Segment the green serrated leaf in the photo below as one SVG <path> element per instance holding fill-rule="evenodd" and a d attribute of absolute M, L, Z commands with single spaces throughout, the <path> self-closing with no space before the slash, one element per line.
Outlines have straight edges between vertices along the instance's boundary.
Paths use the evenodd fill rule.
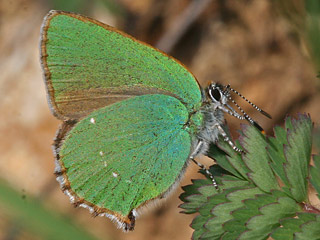
<path fill-rule="evenodd" d="M 224 226 L 225 231 L 230 232 L 236 232 L 239 237 L 246 229 L 247 231 L 246 224 L 249 220 L 255 216 L 261 215 L 260 208 L 264 207 L 263 206 L 277 202 L 278 197 L 282 197 L 286 195 L 279 191 L 273 191 L 272 194 L 264 194 L 256 195 L 254 198 L 250 199 L 244 200 L 244 204 L 245 206 L 241 208 L 236 210 L 232 213 L 233 219 L 225 223 Z M 243 227 L 236 230 L 233 226 L 235 225 L 240 225 Z"/>
<path fill-rule="evenodd" d="M 228 161 L 226 157 L 226 153 L 222 150 L 216 145 L 215 144 L 211 144 L 208 151 L 207 155 L 211 158 L 215 160 L 218 164 L 221 167 L 235 176 L 236 176 L 239 178 L 241 178 L 241 176 Z M 219 140 L 222 141 L 224 140 Z"/>
<path fill-rule="evenodd" d="M 213 154 L 219 166 L 215 165 L 210 168 L 210 172 L 214 175 L 221 191 L 217 194 L 209 179 L 205 182 L 193 181 L 197 186 L 189 186 L 184 190 L 189 192 L 182 194 L 181 198 L 185 203 L 181 205 L 184 211 L 191 213 L 198 212 L 199 214 L 192 223 L 194 230 L 193 239 L 255 239 L 267 239 L 270 235 L 274 239 L 294 239 L 294 234 L 301 233 L 298 237 L 307 236 L 313 236 L 314 233 L 308 233 L 302 231 L 303 227 L 309 230 L 316 225 L 315 216 L 309 213 L 304 214 L 298 212 L 302 210 L 296 200 L 305 195 L 298 183 L 306 188 L 305 182 L 293 178 L 303 176 L 307 179 L 311 142 L 310 135 L 312 127 L 310 118 L 306 115 L 299 115 L 297 120 L 289 118 L 285 121 L 287 131 L 279 127 L 275 127 L 275 138 L 269 138 L 267 142 L 265 137 L 253 127 L 249 126 L 245 128 L 241 138 L 241 144 L 247 153 L 242 156 L 244 160 L 224 141 L 219 142 L 219 147 L 222 151 L 216 148 Z M 310 180 L 317 190 L 319 186 L 320 178 L 320 161 L 316 155 L 315 166 L 310 168 Z M 284 186 L 280 188 L 275 175 L 279 177 Z"/>
<path fill-rule="evenodd" d="M 294 199 L 299 202 L 306 200 L 307 196 L 307 185 L 308 167 L 310 160 L 312 138 L 311 136 L 312 128 L 312 124 L 311 120 L 308 116 L 304 115 L 299 115 L 299 117 L 297 120 L 288 118 L 286 122 L 286 126 L 288 129 L 288 145 L 284 146 L 284 151 L 286 159 L 286 163 L 284 165 L 285 172 L 290 185 L 290 190 Z"/>
<path fill-rule="evenodd" d="M 199 212 L 200 214 L 198 218 L 197 216 L 197 221 L 193 222 L 191 226 L 195 229 L 194 236 L 193 234 L 193 239 L 206 239 L 201 237 L 204 233 L 209 231 L 210 230 L 206 228 L 205 224 L 207 223 L 209 219 L 213 217 L 212 212 L 212 208 L 217 205 L 223 203 L 227 201 L 226 194 L 230 191 L 225 191 L 225 192 L 218 194 L 216 194 L 208 199 L 208 202 L 201 207 L 200 206 Z M 202 225 L 199 223 L 203 223 Z"/>
<path fill-rule="evenodd" d="M 280 227 L 278 228 L 273 232 L 271 236 L 273 240 L 293 240 L 294 238 L 293 239 L 293 234 L 291 229 L 283 228 Z"/>
<path fill-rule="evenodd" d="M 292 194 L 289 187 L 283 186 L 281 190 L 285 193 L 286 193 L 287 196 L 292 197 Z"/>
<path fill-rule="evenodd" d="M 207 202 L 207 197 L 204 196 L 200 194 L 193 194 L 195 195 L 191 195 L 185 198 L 187 202 L 180 205 L 181 208 L 185 209 L 184 213 L 193 213 L 197 212 L 200 207 Z"/>
<path fill-rule="evenodd" d="M 207 202 L 207 197 L 203 195 L 199 192 L 199 188 L 210 185 L 212 186 L 212 182 L 210 180 L 206 179 L 200 179 L 198 180 L 192 180 L 193 184 L 182 187 L 185 192 L 181 194 L 179 198 L 184 202 L 184 203 L 179 206 L 180 208 L 185 209 L 181 212 L 188 214 L 196 213 L 200 207 L 202 205 Z"/>
<path fill-rule="evenodd" d="M 308 240 L 312 239 L 319 240 L 320 238 L 320 215 L 317 215 L 315 220 L 314 221 L 310 221 L 306 223 L 301 226 L 302 232 L 296 233 L 295 235 L 295 239 L 300 240 Z"/>
<path fill-rule="evenodd" d="M 204 205 L 199 208 L 199 213 L 203 216 L 213 216 L 212 211 L 213 207 L 219 204 L 224 203 L 227 201 L 225 194 L 218 194 L 214 196 L 213 195 L 210 199 L 209 197 L 207 204 Z"/>
<path fill-rule="evenodd" d="M 180 196 L 179 198 L 183 201 L 185 202 L 185 198 L 190 195 L 195 194 L 199 194 L 198 188 L 202 186 L 207 185 L 210 181 L 206 179 L 198 179 L 196 180 L 192 180 L 192 184 L 184 186 L 182 188 L 184 191 Z"/>
<path fill-rule="evenodd" d="M 277 202 L 269 204 L 264 206 L 259 209 L 262 215 L 253 217 L 248 221 L 246 226 L 249 230 L 245 232 L 241 235 L 239 239 L 265 239 L 276 229 L 280 226 L 280 221 L 282 218 L 293 217 L 297 211 L 301 210 L 300 208 L 293 199 L 286 197 L 280 197 Z"/>
<path fill-rule="evenodd" d="M 209 219 L 213 217 L 212 213 L 212 208 L 217 205 L 223 203 L 227 201 L 226 194 L 229 191 L 225 191 L 224 193 L 217 194 L 213 196 L 208 199 L 208 203 L 202 206 L 199 210 L 200 215 L 197 217 L 197 221 L 193 222 L 194 223 L 190 226 L 195 229 L 195 231 L 193 235 L 193 239 L 206 239 L 202 236 L 207 232 L 211 230 L 207 228 L 206 228 L 205 224 L 209 221 Z"/>
<path fill-rule="evenodd" d="M 300 226 L 307 222 L 313 221 L 317 218 L 315 214 L 305 213 L 298 213 L 296 217 L 294 218 L 290 218 L 284 219 L 280 221 L 281 227 L 277 228 L 271 235 L 271 237 L 275 240 L 289 239 L 288 240 L 294 239 L 294 234 L 302 231 Z"/>
<path fill-rule="evenodd" d="M 285 120 L 285 125 L 286 131 L 289 129 L 293 129 L 292 121 L 291 120 L 292 118 L 291 117 L 287 117 Z"/>
<path fill-rule="evenodd" d="M 237 232 L 231 232 L 233 233 L 229 232 L 227 232 L 223 234 L 221 238 L 221 240 L 232 240 L 237 239 L 238 235 Z"/>
<path fill-rule="evenodd" d="M 302 222 L 315 221 L 316 219 L 317 214 L 316 216 L 316 214 L 312 213 L 299 212 L 298 214 L 297 212 L 297 217 L 298 217 L 297 219 L 301 220 Z"/>
<path fill-rule="evenodd" d="M 267 143 L 264 136 L 253 126 L 245 126 L 244 133 L 246 137 L 242 137 L 241 142 L 244 148 L 248 152 L 243 156 L 243 160 L 251 171 L 248 175 L 251 180 L 261 189 L 266 192 L 268 192 L 273 189 L 278 189 L 279 187 L 277 181 L 269 164 L 269 159 L 266 148 L 267 147 Z"/>
<path fill-rule="evenodd" d="M 212 185 L 214 184 L 209 184 L 211 185 L 205 185 L 201 187 L 198 188 L 199 193 L 205 197 L 208 197 L 218 193 L 216 188 Z"/>
<path fill-rule="evenodd" d="M 320 157 L 319 155 L 315 155 L 314 154 L 313 159 L 314 166 L 310 166 L 310 181 L 312 185 L 315 189 L 317 192 L 318 198 L 320 195 Z"/>
<path fill-rule="evenodd" d="M 204 226 L 208 220 L 208 218 L 204 216 L 199 215 L 195 217 L 192 222 L 191 225 L 192 228 L 196 230 L 193 232 L 192 239 L 194 240 L 198 240 L 204 232 L 208 231 Z"/>
<path fill-rule="evenodd" d="M 283 183 L 288 187 L 289 183 L 284 170 L 283 165 L 286 161 L 283 151 L 283 146 L 287 144 L 287 138 L 286 131 L 282 128 L 278 126 L 274 128 L 275 137 L 269 137 L 268 140 L 268 145 L 267 149 L 269 156 L 271 160 L 270 164 L 272 168 L 277 175 Z"/>
<path fill-rule="evenodd" d="M 217 144 L 220 150 L 219 153 L 221 154 L 216 155 L 214 154 L 209 151 L 210 154 L 213 154 L 211 157 L 215 159 L 218 165 L 220 166 L 240 179 L 244 179 L 242 180 L 248 179 L 247 174 L 249 170 L 245 165 L 242 159 L 240 154 L 234 151 L 227 142 L 226 142 L 221 138 L 220 137 L 218 144 Z"/>
<path fill-rule="evenodd" d="M 279 223 L 281 223 L 280 227 L 279 227 L 272 232 L 271 237 L 276 240 L 277 239 L 286 239 L 290 240 L 294 238 L 294 234 L 295 232 L 299 232 L 301 230 L 299 226 L 299 225 L 303 223 L 303 222 L 298 219 L 290 218 L 286 219 L 284 219 L 284 220 Z"/>
<path fill-rule="evenodd" d="M 244 206 L 243 200 L 247 199 L 252 198 L 257 194 L 261 194 L 263 192 L 259 188 L 255 187 L 256 188 L 250 188 L 244 189 L 236 188 L 226 195 L 228 201 L 215 206 L 212 211 L 214 217 L 209 220 L 206 225 L 206 228 L 210 230 L 202 235 L 202 237 L 210 237 L 213 239 L 218 237 L 222 235 L 224 231 L 223 224 L 233 218 L 232 217 L 231 213 L 235 210 Z"/>
<path fill-rule="evenodd" d="M 241 180 L 231 180 L 227 179 L 229 180 L 222 179 L 221 181 L 222 185 L 221 185 L 223 189 L 228 189 L 236 187 L 253 187 L 255 186 L 251 183 L 247 181 Z"/>
<path fill-rule="evenodd" d="M 216 177 L 223 176 L 223 175 L 226 176 L 230 176 L 234 177 L 234 175 L 231 175 L 233 174 L 224 169 L 220 166 L 217 164 L 215 164 L 210 166 L 209 170 L 212 174 L 212 175 Z M 201 169 L 200 172 L 209 179 L 210 179 L 208 175 Z"/>
<path fill-rule="evenodd" d="M 244 225 L 242 221 L 237 221 L 233 219 L 228 221 L 224 224 L 223 223 L 223 227 L 227 233 L 232 233 L 238 237 L 240 234 L 246 230 L 246 228 L 245 223 Z M 253 214 L 246 212 L 248 211 L 243 211 L 241 214 L 241 210 L 245 210 L 240 208 L 238 214 L 240 214 L 245 218 L 249 218 L 253 216 Z"/>

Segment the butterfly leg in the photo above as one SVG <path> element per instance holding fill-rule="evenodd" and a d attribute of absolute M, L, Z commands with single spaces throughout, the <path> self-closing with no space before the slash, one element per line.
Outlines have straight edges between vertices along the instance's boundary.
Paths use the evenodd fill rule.
<path fill-rule="evenodd" d="M 218 123 L 214 125 L 213 128 L 217 128 L 219 132 L 222 136 L 225 142 L 226 142 L 231 146 L 233 150 L 240 153 L 244 153 L 245 152 L 237 147 L 236 146 L 230 139 L 227 135 L 226 133 L 219 123 Z"/>
<path fill-rule="evenodd" d="M 214 177 L 204 165 L 198 162 L 194 159 L 196 155 L 197 156 L 200 153 L 202 148 L 204 144 L 204 141 L 200 139 L 196 146 L 193 152 L 191 153 L 189 158 L 200 168 L 204 171 L 205 171 L 207 175 L 208 175 L 212 182 L 215 188 L 218 190 L 219 188 L 214 178 Z"/>

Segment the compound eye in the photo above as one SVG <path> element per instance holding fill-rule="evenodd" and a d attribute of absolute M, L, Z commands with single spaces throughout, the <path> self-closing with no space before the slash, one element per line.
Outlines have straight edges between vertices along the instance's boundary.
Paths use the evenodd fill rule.
<path fill-rule="evenodd" d="M 220 101 L 221 97 L 220 91 L 218 89 L 214 89 L 211 91 L 211 95 L 216 101 Z"/>

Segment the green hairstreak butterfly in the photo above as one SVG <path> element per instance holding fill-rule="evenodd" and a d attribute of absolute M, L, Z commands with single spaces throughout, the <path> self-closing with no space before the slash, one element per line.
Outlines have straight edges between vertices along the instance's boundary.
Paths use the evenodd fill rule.
<path fill-rule="evenodd" d="M 222 127 L 225 112 L 240 119 L 245 119 L 260 128 L 230 97 L 231 92 L 241 95 L 230 87 L 213 83 L 203 90 L 199 85 L 195 77 L 179 61 L 152 47 L 116 29 L 98 21 L 81 15 L 60 11 L 50 11 L 45 18 L 41 30 L 40 52 L 49 105 L 54 116 L 63 121 L 54 142 L 55 173 L 63 191 L 76 206 L 87 208 L 95 216 L 105 216 L 116 222 L 124 231 L 133 230 L 136 217 L 140 209 L 148 203 L 164 197 L 175 187 L 181 178 L 190 159 L 205 168 L 193 159 L 199 154 L 205 154 L 209 144 L 216 141 L 220 134 L 236 151 L 240 151 L 228 138 Z M 228 105 L 229 100 L 235 103 L 241 114 Z M 263 114 L 269 115 L 243 97 L 246 101 Z"/>

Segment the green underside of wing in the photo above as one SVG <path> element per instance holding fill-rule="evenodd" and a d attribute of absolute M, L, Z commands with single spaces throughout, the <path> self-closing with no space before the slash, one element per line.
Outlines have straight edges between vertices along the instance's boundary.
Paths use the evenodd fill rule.
<path fill-rule="evenodd" d="M 47 35 L 46 50 L 47 56 L 46 61 L 50 74 L 50 79 L 47 79 L 47 85 L 51 85 L 54 91 L 49 93 L 53 111 L 63 116 L 72 117 L 80 117 L 93 110 L 133 96 L 157 93 L 175 96 L 189 109 L 198 108 L 201 101 L 201 94 L 199 86 L 193 75 L 183 66 L 174 59 L 152 48 L 118 32 L 106 25 L 101 26 L 84 17 L 76 18 L 70 15 L 61 14 L 53 16 L 48 25 Z"/>
<path fill-rule="evenodd" d="M 183 126 L 188 120 L 188 111 L 180 101 L 170 96 L 162 95 L 145 95 L 128 99 L 108 106 L 93 112 L 88 116 L 80 121 L 68 134 L 60 152 L 60 159 L 67 171 L 67 177 L 73 191 L 80 197 L 102 208 L 106 208 L 123 216 L 127 216 L 131 210 L 136 208 L 145 202 L 158 196 L 167 191 L 175 182 L 183 169 L 190 152 L 191 144 L 191 137 L 188 131 Z"/>

